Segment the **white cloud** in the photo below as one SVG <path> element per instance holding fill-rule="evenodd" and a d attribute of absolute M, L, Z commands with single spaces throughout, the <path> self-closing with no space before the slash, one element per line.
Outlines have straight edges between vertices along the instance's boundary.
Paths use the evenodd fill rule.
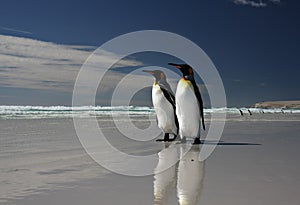
<path fill-rule="evenodd" d="M 68 96 L 72 94 L 74 84 L 79 71 L 85 60 L 93 53 L 91 52 L 97 48 L 89 46 L 63 45 L 35 40 L 27 38 L 23 38 L 10 36 L 0 35 L 0 87 L 26 88 L 31 89 L 48 90 L 55 93 L 62 92 Z M 126 58 L 113 66 L 118 69 L 112 69 L 107 73 L 101 82 L 97 95 L 97 100 L 103 102 L 109 101 L 112 93 L 116 90 L 119 94 L 115 101 L 120 105 L 124 105 L 128 100 L 133 92 L 138 91 L 143 88 L 152 86 L 153 82 L 153 77 L 141 71 L 144 66 L 142 62 L 130 58 Z M 99 75 L 106 71 L 105 65 L 109 64 L 119 58 L 117 54 L 111 53 L 101 49 L 93 58 L 92 63 L 89 64 L 89 70 L 86 84 L 81 86 L 86 95 L 91 89 L 90 83 L 94 81 Z M 169 82 L 174 92 L 180 76 L 176 73 L 168 69 L 155 66 L 146 68 L 151 70 L 158 69 L 163 70 L 168 77 Z M 128 66 L 137 66 L 140 68 L 127 75 L 128 70 L 121 70 Z M 205 90 L 203 85 L 198 85 L 204 94 Z"/>
<path fill-rule="evenodd" d="M 233 2 L 234 3 L 240 5 L 245 5 L 255 7 L 264 7 L 268 6 L 268 3 L 272 3 L 277 4 L 281 3 L 281 0 L 264 0 L 266 1 L 258 0 L 260 1 L 256 0 L 257 1 L 251 0 L 232 0 Z"/>
<path fill-rule="evenodd" d="M 77 46 L 61 45 L 53 43 L 40 41 L 27 38 L 14 37 L 12 36 L 0 35 L 0 86 L 39 89 L 44 89 L 58 91 L 63 91 L 72 92 L 73 87 L 76 77 L 81 66 L 95 48 L 90 46 Z M 101 65 L 117 59 L 117 55 L 103 50 L 98 53 L 96 57 L 97 68 L 95 68 L 95 74 L 101 71 Z M 119 62 L 115 67 L 134 66 L 139 66 L 144 65 L 140 62 L 135 60 L 126 59 Z"/>

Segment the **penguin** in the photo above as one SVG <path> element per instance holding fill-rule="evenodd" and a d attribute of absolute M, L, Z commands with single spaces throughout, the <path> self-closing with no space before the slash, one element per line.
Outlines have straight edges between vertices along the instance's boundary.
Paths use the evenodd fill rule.
<path fill-rule="evenodd" d="M 178 118 L 179 126 L 179 132 L 181 139 L 183 143 L 186 141 L 186 137 L 194 138 L 194 144 L 200 144 L 200 137 L 201 123 L 204 130 L 205 130 L 204 116 L 203 109 L 203 103 L 201 95 L 198 87 L 194 79 L 194 74 L 193 70 L 190 65 L 185 64 L 181 64 L 169 63 L 169 65 L 175 66 L 181 71 L 183 76 L 178 83 L 176 92 L 175 96 L 176 108 L 176 113 Z"/>
<path fill-rule="evenodd" d="M 166 76 L 162 71 L 158 70 L 154 70 L 152 71 L 148 70 L 144 70 L 142 71 L 150 74 L 153 75 L 155 79 L 152 88 L 152 100 L 153 104 L 157 117 L 157 122 L 158 126 L 164 133 L 164 139 L 159 139 L 156 141 L 173 141 L 177 138 L 178 130 L 178 120 L 176 115 L 176 111 L 175 98 L 170 86 L 167 81 Z M 174 135 L 173 139 L 169 139 L 169 134 L 173 134 Z"/>
<path fill-rule="evenodd" d="M 252 111 L 251 113 L 250 109 L 248 109 L 249 114 L 252 115 Z"/>
<path fill-rule="evenodd" d="M 239 111 L 242 117 L 244 115 L 241 109 L 239 109 Z"/>

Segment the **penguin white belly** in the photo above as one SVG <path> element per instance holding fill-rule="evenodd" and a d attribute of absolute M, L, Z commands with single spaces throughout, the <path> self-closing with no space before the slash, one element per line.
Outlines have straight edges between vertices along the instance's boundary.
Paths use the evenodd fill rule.
<path fill-rule="evenodd" d="M 179 124 L 179 131 L 181 138 L 186 137 L 196 138 L 196 137 L 200 136 L 200 113 L 199 108 L 198 101 L 195 95 L 193 87 L 190 81 L 185 80 L 181 79 L 178 84 L 175 99 L 176 97 L 176 112 Z"/>
<path fill-rule="evenodd" d="M 155 84 L 152 89 L 152 99 L 154 108 L 157 116 L 158 126 L 161 129 L 166 133 L 170 133 L 177 134 L 177 130 L 175 122 L 174 110 L 172 105 L 171 104 L 166 98 L 164 95 L 162 90 L 161 90 L 159 85 Z"/>

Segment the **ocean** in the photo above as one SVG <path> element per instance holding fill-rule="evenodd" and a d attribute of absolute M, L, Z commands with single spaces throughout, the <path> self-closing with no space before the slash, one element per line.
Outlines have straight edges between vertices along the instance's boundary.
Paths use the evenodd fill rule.
<path fill-rule="evenodd" d="M 114 114 L 115 115 L 153 115 L 155 114 L 154 109 L 150 107 L 128 106 L 117 106 L 113 107 L 107 106 L 82 106 L 78 107 L 58 106 L 7 106 L 2 105 L 0 108 L 0 119 L 27 119 L 50 118 L 63 118 L 84 117 L 97 116 L 110 115 Z M 208 114 L 213 113 L 241 114 L 241 112 L 246 115 L 251 114 L 283 113 L 287 113 L 291 114 L 300 113 L 300 109 L 272 109 L 250 108 L 238 108 L 235 107 L 231 108 L 216 108 L 204 109 L 204 113 Z"/>

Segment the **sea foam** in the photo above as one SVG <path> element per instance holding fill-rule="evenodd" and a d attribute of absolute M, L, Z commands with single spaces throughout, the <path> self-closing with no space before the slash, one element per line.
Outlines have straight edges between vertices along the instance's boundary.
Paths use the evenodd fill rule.
<path fill-rule="evenodd" d="M 12 106 L 2 105 L 0 108 L 0 118 L 5 119 L 10 119 L 21 118 L 25 119 L 40 118 L 63 118 L 82 117 L 86 117 L 102 115 L 154 115 L 155 113 L 153 107 L 139 106 L 80 106 L 76 107 L 66 106 Z M 211 108 L 204 109 L 205 116 L 214 113 L 218 113 L 235 114 L 240 115 L 241 111 L 244 115 L 257 114 L 283 113 L 300 113 L 300 109 L 272 109 L 250 108 Z"/>

